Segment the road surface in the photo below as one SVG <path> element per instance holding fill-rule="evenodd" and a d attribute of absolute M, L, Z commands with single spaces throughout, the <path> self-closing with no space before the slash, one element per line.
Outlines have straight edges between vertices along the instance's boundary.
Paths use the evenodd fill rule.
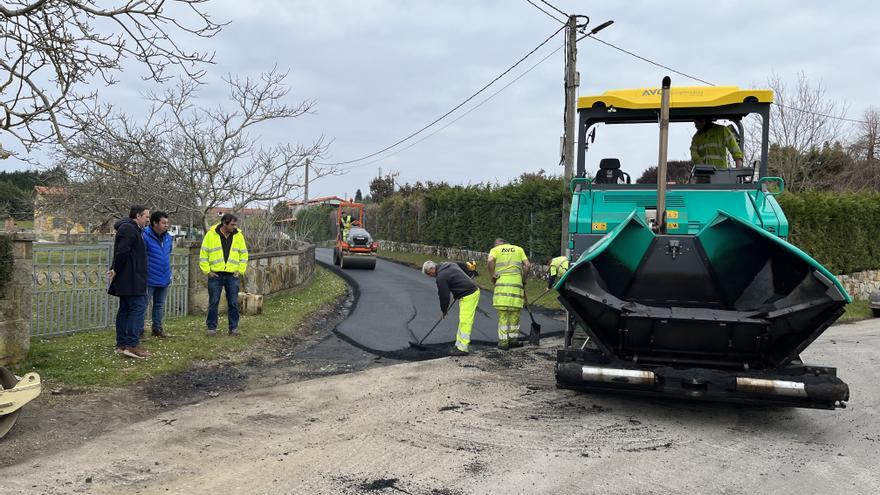
<path fill-rule="evenodd" d="M 357 345 L 374 352 L 400 358 L 419 358 L 416 352 L 410 349 L 409 342 L 422 339 L 442 314 L 434 280 L 411 268 L 384 260 L 378 260 L 374 270 L 352 269 L 341 270 L 332 265 L 332 249 L 316 249 L 316 259 L 348 278 L 356 284 L 359 295 L 356 305 L 350 317 L 337 327 L 337 331 Z M 471 336 L 472 343 L 478 344 L 496 345 L 498 341 L 496 313 L 491 304 L 492 294 L 487 291 L 481 291 L 481 298 Z M 424 340 L 424 344 L 435 346 L 437 350 L 447 351 L 454 343 L 458 324 L 458 309 L 456 305 L 445 320 Z M 541 326 L 542 335 L 561 334 L 564 328 L 564 320 L 533 311 L 536 320 Z M 521 331 L 526 337 L 530 330 L 530 320 L 527 312 L 523 311 L 521 321 Z"/>

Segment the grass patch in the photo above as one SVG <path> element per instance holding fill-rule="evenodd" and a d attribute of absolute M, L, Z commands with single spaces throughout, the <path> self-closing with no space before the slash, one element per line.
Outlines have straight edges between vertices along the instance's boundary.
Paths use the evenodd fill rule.
<path fill-rule="evenodd" d="M 867 300 L 852 300 L 854 301 L 846 306 L 846 312 L 842 315 L 838 321 L 842 322 L 863 320 L 873 317 L 873 313 Z"/>
<path fill-rule="evenodd" d="M 325 269 L 317 267 L 313 281 L 305 288 L 264 300 L 264 313 L 259 316 L 242 316 L 239 327 L 242 334 L 239 338 L 232 338 L 219 331 L 225 327 L 225 314 L 222 314 L 217 337 L 205 337 L 205 316 L 187 316 L 167 320 L 165 326 L 174 339 L 149 339 L 144 345 L 154 356 L 145 360 L 135 360 L 115 354 L 115 330 L 111 329 L 77 334 L 51 339 L 32 340 L 27 360 L 14 371 L 19 374 L 31 371 L 38 371 L 49 387 L 121 387 L 159 375 L 186 370 L 197 360 L 227 359 L 235 361 L 246 350 L 263 338 L 287 334 L 307 316 L 325 304 L 333 302 L 346 293 L 347 287 L 343 280 Z"/>
<path fill-rule="evenodd" d="M 455 260 L 443 259 L 425 254 L 401 252 L 380 251 L 378 257 L 399 262 L 420 269 L 424 262 L 430 259 L 436 262 L 449 261 L 468 261 L 466 260 Z M 526 292 L 529 301 L 533 301 L 546 291 L 546 281 L 538 279 L 530 278 L 527 283 Z M 556 298 L 557 293 L 552 291 L 540 298 L 534 306 L 550 310 L 561 310 L 562 306 Z M 479 275 L 475 280 L 477 284 L 484 288 L 491 288 L 492 284 L 488 274 L 486 263 L 482 261 L 477 261 Z"/>

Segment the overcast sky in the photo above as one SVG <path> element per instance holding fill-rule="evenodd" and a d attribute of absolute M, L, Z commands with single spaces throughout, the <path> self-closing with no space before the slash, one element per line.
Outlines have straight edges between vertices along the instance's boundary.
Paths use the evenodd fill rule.
<path fill-rule="evenodd" d="M 332 142 L 326 162 L 346 161 L 373 153 L 424 126 L 467 98 L 554 32 L 560 25 L 524 0 L 467 1 L 375 0 L 263 0 L 257 1 L 211 0 L 206 8 L 218 19 L 232 22 L 210 41 L 181 37 L 180 43 L 216 50 L 216 64 L 210 67 L 202 95 L 204 104 L 222 101 L 226 92 L 219 79 L 226 74 L 256 75 L 275 66 L 289 72 L 290 100 L 315 99 L 316 114 L 262 128 L 264 142 L 309 142 L 322 135 Z M 877 96 L 880 2 L 758 1 L 592 1 L 556 0 L 552 3 L 562 11 L 590 16 L 592 27 L 610 19 L 616 22 L 598 37 L 675 69 L 720 85 L 763 86 L 772 71 L 792 85 L 800 72 L 825 86 L 829 97 L 848 104 L 848 116 L 857 119 L 868 105 L 880 106 Z M 353 194 L 359 187 L 366 195 L 369 181 L 381 170 L 399 172 L 399 182 L 446 181 L 455 184 L 502 182 L 539 168 L 558 175 L 563 106 L 563 49 L 477 109 L 426 140 L 381 161 L 352 168 L 345 175 L 322 178 L 311 185 L 310 196 Z M 674 85 L 701 85 L 587 39 L 579 42 L 580 95 L 601 93 L 607 89 L 657 86 L 664 75 L 671 75 Z M 629 136 L 600 131 L 588 164 L 604 156 L 620 156 L 624 169 L 635 176 L 657 161 L 656 127 L 648 126 Z M 139 80 L 134 67 L 125 75 L 126 84 L 102 90 L 103 97 L 136 114 L 142 111 L 139 92 L 156 87 Z M 467 111 L 563 44 L 562 32 L 517 69 L 460 110 L 422 135 L 426 135 Z M 686 159 L 691 128 L 682 125 L 671 134 L 670 159 Z M 22 166 L 12 159 L 0 163 L 0 170 Z"/>

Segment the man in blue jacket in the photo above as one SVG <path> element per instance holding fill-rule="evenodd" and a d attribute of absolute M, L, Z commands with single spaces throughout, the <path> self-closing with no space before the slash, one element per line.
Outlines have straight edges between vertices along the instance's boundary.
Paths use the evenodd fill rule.
<path fill-rule="evenodd" d="M 168 231 L 170 222 L 167 213 L 160 211 L 154 211 L 150 217 L 150 225 L 144 229 L 143 236 L 148 260 L 146 298 L 147 306 L 152 300 L 152 337 L 169 338 L 163 327 L 164 309 L 168 291 L 172 279 L 171 258 L 173 247 L 173 240 Z M 141 339 L 145 338 L 145 333 L 143 327 L 140 333 Z"/>

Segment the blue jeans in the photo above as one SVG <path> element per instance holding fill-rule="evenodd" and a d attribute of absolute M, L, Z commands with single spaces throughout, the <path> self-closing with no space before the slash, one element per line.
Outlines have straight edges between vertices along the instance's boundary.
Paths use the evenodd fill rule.
<path fill-rule="evenodd" d="M 217 276 L 208 276 L 208 283 L 209 304 L 206 324 L 208 331 L 216 331 L 218 320 L 218 309 L 221 293 L 221 289 L 225 289 L 228 308 L 228 315 L 229 331 L 232 332 L 236 331 L 239 321 L 238 298 L 240 283 L 239 278 L 235 277 L 231 274 L 217 274 Z"/>
<path fill-rule="evenodd" d="M 119 296 L 119 308 L 116 317 L 116 343 L 117 347 L 137 347 L 139 344 L 139 332 L 144 326 L 144 319 L 146 307 L 146 299 L 142 294 L 137 296 Z"/>
<path fill-rule="evenodd" d="M 168 291 L 168 286 L 148 286 L 147 291 L 146 302 L 148 306 L 151 299 L 152 301 L 152 310 L 151 315 L 153 332 L 159 332 L 163 327 L 164 309 Z"/>

